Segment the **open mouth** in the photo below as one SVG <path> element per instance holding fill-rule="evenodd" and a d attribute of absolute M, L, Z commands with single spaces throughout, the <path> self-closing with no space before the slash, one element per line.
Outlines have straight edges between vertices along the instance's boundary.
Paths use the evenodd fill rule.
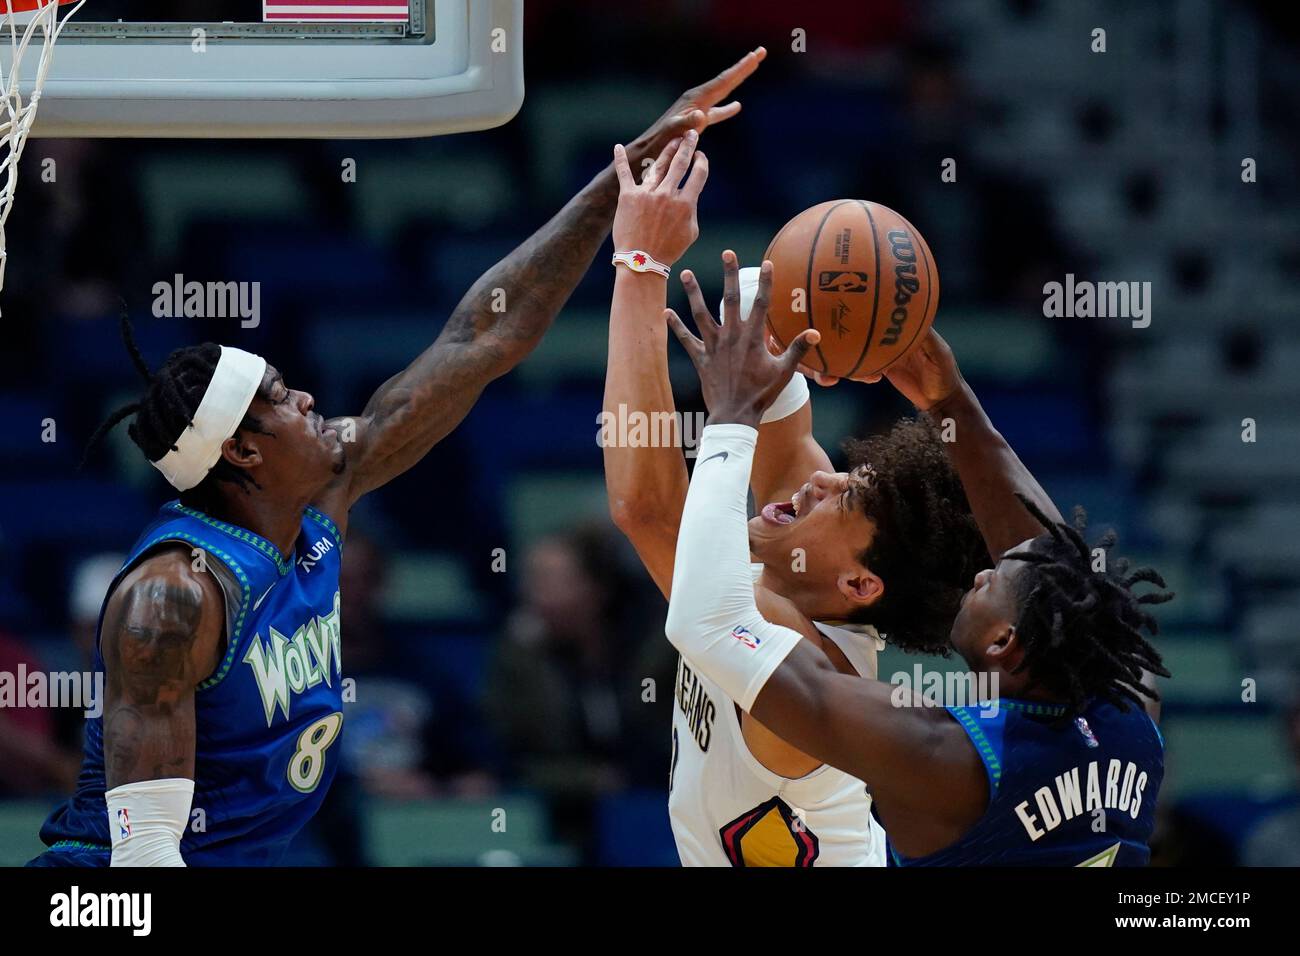
<path fill-rule="evenodd" d="M 769 503 L 762 508 L 760 513 L 763 519 L 769 523 L 776 525 L 787 525 L 795 522 L 798 517 L 798 509 L 795 503 L 795 498 L 790 501 Z"/>

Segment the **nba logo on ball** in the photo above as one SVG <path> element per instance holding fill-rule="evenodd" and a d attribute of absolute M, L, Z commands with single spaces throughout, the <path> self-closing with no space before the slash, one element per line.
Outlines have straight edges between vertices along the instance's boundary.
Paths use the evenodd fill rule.
<path fill-rule="evenodd" d="M 128 812 L 126 808 L 120 808 L 117 812 L 117 817 L 119 829 L 119 837 L 125 839 L 131 835 L 131 828 L 129 820 Z"/>
<path fill-rule="evenodd" d="M 756 649 L 761 642 L 761 639 L 755 636 L 743 626 L 736 626 L 731 633 L 733 637 L 740 641 L 746 646 L 752 649 Z"/>

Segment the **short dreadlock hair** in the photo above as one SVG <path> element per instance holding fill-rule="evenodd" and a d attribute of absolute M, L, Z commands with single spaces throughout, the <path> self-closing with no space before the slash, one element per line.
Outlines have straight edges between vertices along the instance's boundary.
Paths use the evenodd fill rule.
<path fill-rule="evenodd" d="M 908 652 L 949 654 L 951 628 L 963 596 L 977 572 L 990 566 L 990 557 L 971 511 L 964 491 L 944 449 L 937 428 L 926 418 L 901 419 L 886 433 L 845 443 L 845 450 L 854 473 L 870 478 L 850 492 L 852 503 L 869 517 L 877 527 L 871 545 L 860 553 L 858 560 L 881 578 L 885 589 L 880 599 L 854 613 L 852 621 L 873 625 L 888 642 Z"/>
<path fill-rule="evenodd" d="M 1158 633 L 1158 621 L 1142 606 L 1167 602 L 1174 597 L 1157 571 L 1146 566 L 1132 571 L 1126 558 L 1109 559 L 1109 552 L 1117 540 L 1114 530 L 1107 531 L 1096 544 L 1107 554 L 1102 571 L 1093 570 L 1094 555 L 1085 541 L 1086 516 L 1081 506 L 1075 509 L 1073 526 L 1050 519 L 1028 497 L 1016 495 L 1046 530 L 1024 549 L 1005 554 L 1003 559 L 1027 562 L 1017 581 L 1019 612 L 1015 630 L 1025 649 L 1023 658 L 1013 673 L 1028 671 L 1033 684 L 1066 705 L 1066 720 L 1075 717 L 1092 698 L 1107 701 L 1126 711 L 1132 703 L 1141 705 L 1143 697 L 1156 701 L 1158 694 L 1142 683 L 1144 671 L 1169 678 L 1160 655 L 1141 632 Z M 1132 587 L 1144 581 L 1162 590 L 1136 595 Z"/>
<path fill-rule="evenodd" d="M 215 371 L 221 352 L 220 346 L 210 342 L 174 350 L 156 372 L 151 372 L 135 341 L 129 318 L 124 312 L 121 317 L 121 334 L 133 364 L 145 383 L 146 391 L 141 399 L 116 409 L 98 427 L 89 440 L 81 462 L 82 467 L 105 436 L 122 421 L 134 414 L 135 419 L 128 427 L 128 435 L 150 462 L 159 461 L 172 450 L 186 427 L 190 425 Z M 248 473 L 221 458 L 200 484 L 180 495 L 184 503 L 203 510 L 211 510 L 219 483 L 230 483 L 242 490 L 258 486 Z M 268 434 L 256 417 L 250 413 L 244 416 L 235 434 L 244 431 Z"/>

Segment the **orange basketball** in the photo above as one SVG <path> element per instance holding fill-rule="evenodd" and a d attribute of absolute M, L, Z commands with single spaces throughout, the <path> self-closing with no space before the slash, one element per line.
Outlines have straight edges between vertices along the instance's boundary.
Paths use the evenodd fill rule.
<path fill-rule="evenodd" d="M 821 333 L 821 341 L 805 358 L 806 366 L 835 377 L 865 379 L 886 369 L 916 344 L 933 322 L 939 298 L 939 277 L 930 249 L 918 231 L 900 214 L 880 204 L 859 200 L 833 200 L 811 207 L 790 220 L 769 244 L 765 257 L 773 262 L 773 283 L 767 323 L 772 335 L 783 349 L 804 329 L 815 328 Z"/>

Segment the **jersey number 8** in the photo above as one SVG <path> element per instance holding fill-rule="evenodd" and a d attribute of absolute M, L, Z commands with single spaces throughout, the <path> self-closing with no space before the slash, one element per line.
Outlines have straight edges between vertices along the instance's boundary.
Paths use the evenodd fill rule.
<path fill-rule="evenodd" d="M 309 725 L 299 736 L 296 750 L 289 762 L 287 776 L 289 783 L 300 792 L 311 793 L 319 783 L 324 767 L 325 750 L 332 745 L 339 735 L 343 719 L 342 712 L 335 712 Z"/>

